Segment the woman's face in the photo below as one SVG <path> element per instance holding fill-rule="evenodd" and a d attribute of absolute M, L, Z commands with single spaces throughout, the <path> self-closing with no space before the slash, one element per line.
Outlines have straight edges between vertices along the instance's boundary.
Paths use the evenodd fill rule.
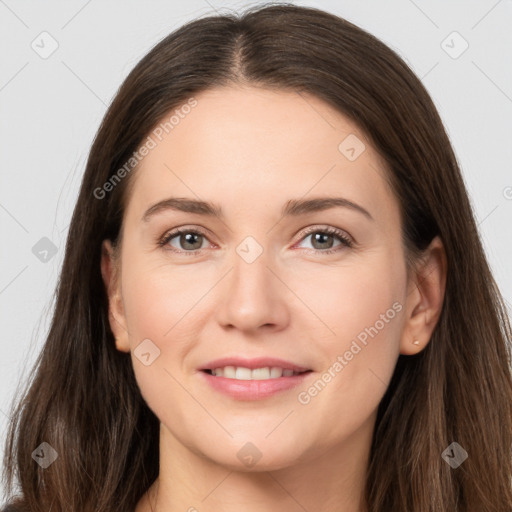
<path fill-rule="evenodd" d="M 197 95 L 195 107 L 180 109 L 173 123 L 152 132 L 149 151 L 136 171 L 134 186 L 124 217 L 118 302 L 110 300 L 116 321 L 110 320 L 120 350 L 130 352 L 135 373 L 143 397 L 160 420 L 167 439 L 209 460 L 233 468 L 278 469 L 339 450 L 348 450 L 371 435 L 377 408 L 391 378 L 401 347 L 408 290 L 398 203 L 384 179 L 384 164 L 363 134 L 351 121 L 314 96 L 250 88 L 217 88 Z M 309 370 L 299 375 L 288 376 L 292 367 Z M 164 239 L 179 227 L 184 233 Z M 222 376 L 207 373 L 222 366 Z M 205 203 L 218 210 L 214 215 Z"/>

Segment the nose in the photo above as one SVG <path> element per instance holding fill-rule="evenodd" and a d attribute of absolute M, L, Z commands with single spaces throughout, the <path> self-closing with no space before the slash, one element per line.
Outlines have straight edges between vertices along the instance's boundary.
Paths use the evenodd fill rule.
<path fill-rule="evenodd" d="M 275 265 L 271 263 L 265 251 L 253 261 L 246 259 L 235 252 L 231 269 L 224 278 L 219 291 L 218 306 L 215 313 L 218 323 L 224 328 L 234 329 L 254 333 L 261 329 L 277 331 L 285 328 L 289 322 L 289 306 L 292 294 Z"/>

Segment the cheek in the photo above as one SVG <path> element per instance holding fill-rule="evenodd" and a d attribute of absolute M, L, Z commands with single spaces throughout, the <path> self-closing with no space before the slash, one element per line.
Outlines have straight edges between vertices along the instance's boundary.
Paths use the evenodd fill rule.
<path fill-rule="evenodd" d="M 363 388 L 369 391 L 374 384 L 379 388 L 378 393 L 388 384 L 398 357 L 401 331 L 403 326 L 405 278 L 405 268 L 401 263 L 400 257 L 392 251 L 383 251 L 379 254 L 375 253 L 362 264 L 358 264 L 330 269 L 327 274 L 324 269 L 318 271 L 316 275 L 309 276 L 298 293 L 308 298 L 317 319 L 311 320 L 309 331 L 313 334 L 317 351 L 321 352 L 326 370 L 330 369 L 331 381 L 337 383 L 329 387 L 338 389 L 341 394 L 347 393 L 351 396 L 364 396 Z"/>
<path fill-rule="evenodd" d="M 318 291 L 310 298 L 318 307 L 316 313 L 334 333 L 325 328 L 326 335 L 321 339 L 315 337 L 317 350 L 322 352 L 324 366 L 315 382 L 310 386 L 299 391 L 298 401 L 311 419 L 333 417 L 332 411 L 344 411 L 343 419 L 335 419 L 337 427 L 332 429 L 334 437 L 340 429 L 347 433 L 355 429 L 375 411 L 387 388 L 393 373 L 399 353 L 399 344 L 404 315 L 403 292 L 405 285 L 405 268 L 397 264 L 398 259 L 390 252 L 389 257 L 385 254 L 375 255 L 363 265 L 355 265 L 332 272 L 328 279 L 319 280 L 330 299 L 322 301 Z"/>
<path fill-rule="evenodd" d="M 391 250 L 384 248 L 362 257 L 359 262 L 357 256 L 347 260 L 347 264 L 327 267 L 319 265 L 315 268 L 312 264 L 299 275 L 306 277 L 293 281 L 293 289 L 297 296 L 303 299 L 311 314 L 301 315 L 305 319 L 297 321 L 308 323 L 311 334 L 316 342 L 321 342 L 330 353 L 341 350 L 357 337 L 364 343 L 366 333 L 368 340 L 378 335 L 380 339 L 389 337 L 388 334 L 395 334 L 400 331 L 399 310 L 403 308 L 402 304 L 405 287 L 405 269 L 400 263 L 399 257 Z M 300 308 L 304 309 L 304 305 L 297 304 Z M 372 328 L 376 326 L 377 332 Z"/>
<path fill-rule="evenodd" d="M 197 316 L 201 314 L 201 303 L 197 302 L 205 292 L 199 277 L 194 278 L 182 269 L 173 269 L 169 266 L 153 266 L 134 258 L 129 262 L 127 257 L 122 285 L 124 307 L 130 342 L 132 363 L 136 379 L 142 395 L 148 405 L 159 418 L 165 417 L 171 403 L 180 409 L 190 403 L 190 398 L 180 385 L 183 380 L 182 373 L 188 353 L 199 337 L 200 323 Z"/>
<path fill-rule="evenodd" d="M 123 275 L 123 296 L 125 308 L 125 314 L 133 346 L 141 337 L 154 339 L 155 344 L 165 346 L 172 338 L 174 346 L 186 330 L 189 334 L 195 323 L 190 320 L 197 315 L 198 302 L 208 289 L 205 277 L 198 272 L 191 271 L 191 267 L 173 267 L 161 262 L 152 266 L 151 261 L 145 262 L 135 260 L 126 264 L 127 271 Z"/>

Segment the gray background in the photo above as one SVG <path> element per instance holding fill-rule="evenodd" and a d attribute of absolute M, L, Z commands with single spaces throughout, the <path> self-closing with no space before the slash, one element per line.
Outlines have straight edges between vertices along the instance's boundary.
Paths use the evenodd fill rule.
<path fill-rule="evenodd" d="M 108 104 L 128 72 L 150 48 L 174 29 L 197 16 L 255 5 L 262 2 L 226 2 L 219 0 L 189 0 L 185 2 L 100 0 L 54 2 L 0 0 L 0 185 L 0 333 L 0 440 L 3 444 L 11 401 L 19 381 L 27 377 L 47 331 L 53 305 L 52 295 L 62 261 L 67 230 L 90 145 Z M 512 299 L 511 233 L 512 207 L 512 6 L 511 0 L 433 1 L 325 1 L 296 2 L 296 4 L 318 7 L 342 16 L 372 33 L 399 53 L 426 85 L 445 124 L 463 172 L 491 267 L 508 304 Z M 48 56 L 53 44 L 57 49 Z"/>

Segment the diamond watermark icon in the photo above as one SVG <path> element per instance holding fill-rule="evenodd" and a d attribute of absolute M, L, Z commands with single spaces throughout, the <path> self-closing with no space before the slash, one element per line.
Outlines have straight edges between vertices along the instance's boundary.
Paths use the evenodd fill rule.
<path fill-rule="evenodd" d="M 247 442 L 237 453 L 237 456 L 242 463 L 248 467 L 252 467 L 262 458 L 262 454 L 258 448 L 251 442 Z"/>
<path fill-rule="evenodd" d="M 457 442 L 453 442 L 443 451 L 441 455 L 444 460 L 454 469 L 458 468 L 468 457 L 468 453 Z"/>
<path fill-rule="evenodd" d="M 42 31 L 31 43 L 31 48 L 43 59 L 47 59 L 58 49 L 59 45 L 56 39 L 52 35 L 45 31 Z"/>
<path fill-rule="evenodd" d="M 49 238 L 43 236 L 32 248 L 32 252 L 41 262 L 46 263 L 56 254 L 57 248 Z"/>
<path fill-rule="evenodd" d="M 457 31 L 452 31 L 441 43 L 441 48 L 453 59 L 457 59 L 466 51 L 469 46 L 469 44 L 465 38 Z"/>
<path fill-rule="evenodd" d="M 263 248 L 252 236 L 248 236 L 237 246 L 236 251 L 242 258 L 247 263 L 251 263 L 255 261 L 263 252 Z"/>
<path fill-rule="evenodd" d="M 134 351 L 134 355 L 146 366 L 151 365 L 160 355 L 160 350 L 157 345 L 153 343 L 150 339 L 145 339 L 136 347 Z"/>
<path fill-rule="evenodd" d="M 44 469 L 48 468 L 53 462 L 57 459 L 58 455 L 57 451 L 50 445 L 46 442 L 43 442 L 33 451 L 31 455 L 34 460 Z"/>
<path fill-rule="evenodd" d="M 349 161 L 354 161 L 365 151 L 366 147 L 364 143 L 354 134 L 350 134 L 339 144 L 338 149 Z"/>

